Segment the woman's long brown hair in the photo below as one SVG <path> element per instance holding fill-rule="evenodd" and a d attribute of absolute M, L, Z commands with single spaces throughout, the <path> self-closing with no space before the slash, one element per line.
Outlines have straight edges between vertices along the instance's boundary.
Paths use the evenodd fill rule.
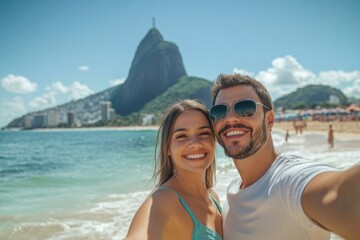
<path fill-rule="evenodd" d="M 191 110 L 195 110 L 203 113 L 208 121 L 214 141 L 215 143 L 215 138 L 214 129 L 208 110 L 204 105 L 194 100 L 188 100 L 181 100 L 172 105 L 168 108 L 163 116 L 157 136 L 156 141 L 154 158 L 155 156 L 155 166 L 153 178 L 155 179 L 156 186 L 158 187 L 162 185 L 174 175 L 174 167 L 171 159 L 169 155 L 169 148 L 174 124 L 179 115 L 183 113 Z M 212 163 L 206 170 L 206 186 L 208 189 L 212 187 L 214 183 L 215 177 L 215 171 L 216 165 L 215 160 Z"/>

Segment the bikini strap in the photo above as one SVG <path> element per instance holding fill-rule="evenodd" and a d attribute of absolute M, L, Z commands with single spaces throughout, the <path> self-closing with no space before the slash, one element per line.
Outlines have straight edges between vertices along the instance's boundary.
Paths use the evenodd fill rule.
<path fill-rule="evenodd" d="M 220 213 L 222 212 L 222 209 L 220 205 L 217 201 L 213 195 L 210 195 L 217 208 Z"/>

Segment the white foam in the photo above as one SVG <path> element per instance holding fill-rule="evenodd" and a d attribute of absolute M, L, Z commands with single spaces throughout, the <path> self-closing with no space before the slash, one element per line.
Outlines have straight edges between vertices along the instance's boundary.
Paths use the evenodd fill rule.
<path fill-rule="evenodd" d="M 19 219 L 12 219 L 12 223 L 8 225 L 6 229 L 0 229 L 1 236 L 10 239 L 25 239 L 30 237 L 32 239 L 67 240 L 74 239 L 120 239 L 124 238 L 126 234 L 134 214 L 151 191 L 143 191 L 141 192 L 135 192 L 127 194 L 112 194 L 99 202 L 89 209 L 71 213 L 59 214 L 45 220 L 37 219 L 39 220 Z"/>

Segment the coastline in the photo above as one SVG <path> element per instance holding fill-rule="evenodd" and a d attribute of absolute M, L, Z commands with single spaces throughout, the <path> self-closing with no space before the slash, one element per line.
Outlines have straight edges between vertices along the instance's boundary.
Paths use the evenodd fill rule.
<path fill-rule="evenodd" d="M 1 130 L 5 132 L 18 131 L 41 132 L 56 131 L 130 131 L 151 130 L 158 130 L 159 126 L 154 125 L 151 125 L 147 126 L 119 126 L 113 127 L 109 126 L 101 127 L 89 127 L 69 128 L 41 128 L 25 130 L 21 129 L 13 129 Z"/>

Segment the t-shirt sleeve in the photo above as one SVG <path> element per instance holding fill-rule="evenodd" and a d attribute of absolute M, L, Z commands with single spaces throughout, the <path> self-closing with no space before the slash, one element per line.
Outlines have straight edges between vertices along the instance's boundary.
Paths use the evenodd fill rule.
<path fill-rule="evenodd" d="M 283 168 L 282 181 L 287 185 L 282 188 L 287 190 L 281 194 L 282 200 L 287 211 L 303 226 L 308 228 L 312 228 L 317 225 L 312 223 L 306 215 L 302 207 L 301 200 L 302 194 L 307 184 L 317 175 L 324 172 L 334 171 L 338 171 L 337 169 L 329 165 L 313 162 L 315 161 L 303 160 L 302 158 L 295 156 L 288 156 L 288 160 L 284 162 Z"/>

